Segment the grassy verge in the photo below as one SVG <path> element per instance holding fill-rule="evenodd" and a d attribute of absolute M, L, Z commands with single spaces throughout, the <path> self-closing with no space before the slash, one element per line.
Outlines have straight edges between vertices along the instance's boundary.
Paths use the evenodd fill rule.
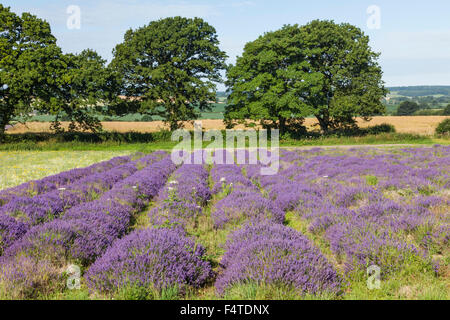
<path fill-rule="evenodd" d="M 0 144 L 0 151 L 66 151 L 70 150 L 75 151 L 126 151 L 149 152 L 156 150 L 170 150 L 175 147 L 178 143 L 170 140 L 170 137 L 159 140 L 144 142 L 114 141 L 96 142 L 74 141 L 58 141 L 55 139 L 40 141 L 9 142 Z M 326 146 L 351 145 L 375 145 L 398 144 L 427 145 L 439 144 L 446 145 L 450 145 L 450 138 L 439 137 L 431 137 L 411 134 L 391 133 L 382 133 L 384 134 L 361 136 L 344 136 L 318 137 L 320 138 L 280 140 L 280 147 Z M 202 146 L 207 147 L 210 142 L 205 142 Z"/>
<path fill-rule="evenodd" d="M 448 300 L 448 282 L 445 277 L 438 277 L 432 272 L 422 269 L 420 264 L 416 262 L 412 262 L 391 275 L 387 278 L 382 279 L 379 289 L 369 289 L 367 285 L 367 276 L 364 274 L 346 274 L 343 269 L 343 265 L 332 252 L 327 242 L 322 235 L 316 235 L 308 231 L 309 222 L 290 211 L 286 216 L 285 224 L 307 236 L 321 251 L 333 265 L 347 283 L 344 294 L 338 299 L 347 300 Z"/>
<path fill-rule="evenodd" d="M 382 133 L 377 135 L 357 136 L 339 136 L 323 137 L 312 139 L 289 140 L 281 141 L 279 145 L 285 147 L 316 146 L 352 145 L 372 145 L 395 144 L 418 144 L 431 145 L 439 142 L 442 144 L 450 144 L 450 139 L 437 139 L 433 137 L 412 134 L 396 133 Z"/>
<path fill-rule="evenodd" d="M 169 150 L 176 146 L 176 143 L 170 141 L 166 142 L 135 143 L 109 142 L 92 143 L 90 142 L 46 142 L 32 143 L 28 142 L 12 143 L 0 144 L 0 151 L 125 151 L 148 152 L 156 150 Z"/>
<path fill-rule="evenodd" d="M 79 167 L 85 167 L 101 161 L 108 160 L 114 157 L 131 154 L 129 151 L 114 151 L 105 149 L 101 151 L 77 151 L 69 150 L 64 152 L 52 151 L 18 151 L 0 152 L 0 190 L 18 185 L 31 180 L 41 179 L 53 174 Z"/>

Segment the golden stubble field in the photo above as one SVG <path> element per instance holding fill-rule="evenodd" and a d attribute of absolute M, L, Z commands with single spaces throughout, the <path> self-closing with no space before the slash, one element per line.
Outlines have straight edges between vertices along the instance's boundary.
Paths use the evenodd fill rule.
<path fill-rule="evenodd" d="M 358 124 L 362 127 L 371 126 L 386 123 L 394 125 L 397 131 L 401 133 L 412 133 L 424 135 L 433 135 L 436 127 L 441 121 L 449 117 L 443 116 L 405 116 L 401 117 L 389 116 L 384 117 L 374 117 L 370 122 L 366 122 L 361 119 L 358 120 Z M 103 128 L 107 131 L 128 132 L 132 131 L 145 133 L 158 131 L 162 129 L 168 129 L 161 120 L 151 122 L 103 122 Z M 18 124 L 8 130 L 8 133 L 45 132 L 50 132 L 50 123 L 40 122 L 30 122 L 25 125 Z M 203 129 L 205 130 L 216 129 L 226 129 L 222 120 L 201 120 Z M 317 123 L 316 119 L 308 118 L 305 125 L 309 128 L 313 128 Z M 188 129 L 193 129 L 193 123 L 186 123 L 185 127 Z M 236 129 L 243 129 L 243 126 L 237 126 Z M 68 123 L 63 123 L 63 127 L 67 127 Z"/>

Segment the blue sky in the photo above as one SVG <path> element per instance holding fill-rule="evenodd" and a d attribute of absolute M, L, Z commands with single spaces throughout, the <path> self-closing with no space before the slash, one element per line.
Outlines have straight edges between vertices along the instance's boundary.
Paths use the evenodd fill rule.
<path fill-rule="evenodd" d="M 109 61 L 112 57 L 112 49 L 123 40 L 123 35 L 127 29 L 140 27 L 160 18 L 178 15 L 190 17 L 198 16 L 203 18 L 216 28 L 221 42 L 221 47 L 230 57 L 228 62 L 234 62 L 237 55 L 241 54 L 244 45 L 265 32 L 278 29 L 284 24 L 304 24 L 314 19 L 331 19 L 337 22 L 349 22 L 361 28 L 370 36 L 372 48 L 381 53 L 380 62 L 384 71 L 384 80 L 388 86 L 415 85 L 450 85 L 450 1 L 446 0 L 409 1 L 403 0 L 311 0 L 229 0 L 225 1 L 211 0 L 171 1 L 151 0 L 0 0 L 3 5 L 10 6 L 16 14 L 25 11 L 30 12 L 50 22 L 53 32 L 64 51 L 76 53 L 86 48 L 93 48 Z M 78 5 L 81 10 L 81 29 L 68 29 L 66 23 L 69 16 L 66 11 L 69 5 Z M 381 11 L 380 29 L 370 29 L 367 24 L 368 17 L 367 8 L 372 5 L 377 5 Z"/>

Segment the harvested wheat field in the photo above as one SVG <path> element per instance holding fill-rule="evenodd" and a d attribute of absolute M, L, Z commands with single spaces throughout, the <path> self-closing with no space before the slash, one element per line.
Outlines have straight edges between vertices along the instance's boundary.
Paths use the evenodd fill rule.
<path fill-rule="evenodd" d="M 384 117 L 374 117 L 370 122 L 366 122 L 361 119 L 357 123 L 362 127 L 372 126 L 384 123 L 395 125 L 396 131 L 402 133 L 412 133 L 426 135 L 430 135 L 434 134 L 435 129 L 439 123 L 448 117 L 442 116 L 407 116 L 401 117 L 388 116 Z M 145 133 L 158 131 L 169 128 L 161 121 L 155 121 L 151 122 L 102 122 L 103 128 L 107 131 L 128 132 L 132 131 Z M 42 122 L 30 122 L 25 125 L 18 124 L 8 130 L 8 133 L 45 132 L 50 132 L 50 123 Z M 226 129 L 222 120 L 202 120 L 202 126 L 204 130 L 217 129 Z M 306 126 L 311 129 L 318 123 L 313 117 L 306 119 Z M 185 127 L 188 129 L 193 129 L 193 123 L 186 123 Z M 62 122 L 64 128 L 68 126 L 68 122 Z M 244 128 L 242 125 L 235 128 L 240 129 Z"/>

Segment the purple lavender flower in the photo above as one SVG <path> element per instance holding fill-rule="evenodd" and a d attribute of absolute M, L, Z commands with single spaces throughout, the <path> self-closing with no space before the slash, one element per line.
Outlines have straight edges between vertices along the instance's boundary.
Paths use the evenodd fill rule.
<path fill-rule="evenodd" d="M 89 288 L 110 294 L 115 294 L 119 288 L 138 287 L 146 289 L 150 292 L 175 287 L 182 292 L 188 287 L 198 288 L 211 278 L 212 272 L 209 262 L 204 260 L 205 249 L 179 232 L 168 229 L 148 229 L 135 232 L 118 241 L 99 259 L 91 266 L 86 275 L 86 280 Z"/>
<path fill-rule="evenodd" d="M 0 273 L 0 277 L 7 287 L 16 284 L 27 286 L 30 282 L 22 281 L 15 281 L 16 277 L 12 277 L 8 275 L 22 273 L 22 278 L 33 275 L 24 274 L 25 270 L 33 270 L 33 268 L 24 268 L 20 262 L 21 257 L 27 257 L 27 265 L 38 265 L 40 260 L 52 266 L 50 271 L 65 266 L 70 262 L 75 262 L 85 266 L 89 265 L 105 252 L 115 241 L 126 233 L 130 225 L 132 215 L 136 212 L 135 203 L 139 203 L 143 199 L 149 199 L 157 194 L 175 167 L 168 156 L 162 160 L 151 165 L 129 177 L 128 181 L 123 181 L 119 186 L 115 186 L 109 195 L 110 199 L 100 199 L 71 208 L 65 215 L 52 221 L 33 227 L 19 240 L 13 243 L 5 252 L 1 259 L 1 264 L 10 266 L 9 270 L 5 270 L 6 274 Z M 135 201 L 129 205 L 120 203 L 129 200 L 132 191 Z M 144 186 L 142 189 L 134 188 L 131 182 Z M 20 287 L 20 291 L 28 291 L 32 288 Z M 47 279 L 54 279 L 53 273 L 48 275 Z M 34 294 L 41 292 L 37 290 Z"/>
<path fill-rule="evenodd" d="M 0 206 L 5 204 L 18 197 L 30 197 L 42 194 L 59 188 L 63 188 L 67 185 L 75 182 L 80 179 L 95 173 L 101 173 L 108 170 L 131 161 L 131 157 L 117 157 L 108 161 L 100 162 L 85 168 L 77 168 L 54 175 L 46 177 L 40 180 L 36 180 L 28 182 L 12 188 L 0 191 Z"/>
<path fill-rule="evenodd" d="M 198 216 L 202 215 L 202 207 L 206 205 L 207 201 L 211 198 L 211 192 L 208 185 L 208 179 L 209 173 L 203 165 L 193 165 L 185 164 L 176 170 L 166 185 L 161 191 L 158 197 L 158 201 L 154 208 L 150 211 L 149 215 L 150 223 L 156 226 L 178 227 L 185 228 L 188 226 L 195 228 Z"/>
<path fill-rule="evenodd" d="M 313 246 L 307 238 L 292 229 L 279 225 L 262 224 L 254 226 L 249 225 L 233 233 L 227 243 L 225 256 L 222 261 L 223 270 L 216 282 L 216 288 L 220 295 L 235 284 L 252 282 L 258 284 L 269 284 L 286 286 L 297 290 L 299 294 L 309 293 L 313 294 L 322 292 L 339 293 L 341 282 L 336 272 L 319 250 Z"/>
<path fill-rule="evenodd" d="M 3 254 L 3 250 L 11 246 L 14 242 L 20 238 L 25 234 L 27 230 L 27 226 L 23 223 L 9 216 L 4 214 L 0 214 L 0 256 Z"/>
<path fill-rule="evenodd" d="M 22 197 L 20 198 L 15 198 L 5 205 L 0 208 L 0 216 L 7 215 L 15 218 L 18 224 L 6 223 L 0 225 L 0 233 L 2 237 L 0 244 L 0 251 L 4 250 L 20 237 L 33 226 L 48 222 L 58 217 L 65 211 L 82 203 L 92 201 L 104 192 L 112 188 L 112 192 L 117 193 L 120 189 L 121 197 L 132 192 L 132 201 L 139 191 L 131 188 L 124 188 L 122 184 L 117 184 L 122 180 L 138 171 L 138 167 L 147 166 L 161 158 L 161 154 L 156 155 L 152 154 L 138 159 L 134 161 L 116 167 L 101 173 L 96 173 L 81 179 L 61 190 L 56 190 L 31 198 Z M 155 180 L 150 180 L 142 181 L 141 186 L 141 193 L 146 192 L 150 196 L 154 196 L 159 190 L 158 183 L 154 184 Z M 162 165 L 168 170 L 175 167 L 166 161 Z M 137 181 L 124 180 L 122 183 L 130 185 L 137 184 Z M 139 198 L 135 205 L 142 204 L 143 198 Z M 16 230 L 16 224 L 20 225 L 20 232 Z M 108 192 L 107 197 L 114 198 L 112 194 Z"/>
<path fill-rule="evenodd" d="M 211 215 L 216 228 L 224 228 L 226 224 L 231 223 L 237 225 L 247 221 L 255 222 L 270 221 L 274 223 L 283 223 L 284 219 L 285 213 L 270 200 L 262 196 L 259 192 L 239 190 L 234 190 L 230 195 L 219 201 L 217 203 Z"/>

